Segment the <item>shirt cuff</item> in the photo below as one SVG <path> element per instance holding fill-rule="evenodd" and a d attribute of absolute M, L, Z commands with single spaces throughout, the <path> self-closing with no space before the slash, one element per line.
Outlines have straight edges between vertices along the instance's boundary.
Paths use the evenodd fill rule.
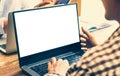
<path fill-rule="evenodd" d="M 57 73 L 47 73 L 43 76 L 63 76 Z"/>

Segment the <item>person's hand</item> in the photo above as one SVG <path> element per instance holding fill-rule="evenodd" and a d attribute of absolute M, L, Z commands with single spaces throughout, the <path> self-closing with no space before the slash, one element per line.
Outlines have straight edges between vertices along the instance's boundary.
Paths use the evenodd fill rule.
<path fill-rule="evenodd" d="M 43 0 L 42 2 L 34 6 L 35 8 L 45 6 L 49 6 L 54 5 L 59 1 L 57 0 Z"/>
<path fill-rule="evenodd" d="M 7 32 L 8 20 L 7 18 L 3 18 L 3 22 L 4 24 L 3 28 L 5 33 Z"/>
<path fill-rule="evenodd" d="M 65 76 L 67 71 L 69 67 L 69 64 L 67 60 L 58 59 L 57 61 L 55 57 L 53 57 L 52 59 L 51 57 L 51 62 L 48 63 L 48 72 L 51 73 L 56 73 L 62 75 L 60 76 Z"/>
<path fill-rule="evenodd" d="M 86 50 L 92 47 L 97 45 L 97 43 L 95 39 L 91 34 L 90 32 L 86 30 L 82 27 L 81 26 L 83 34 L 80 34 L 81 45 L 81 49 Z"/>

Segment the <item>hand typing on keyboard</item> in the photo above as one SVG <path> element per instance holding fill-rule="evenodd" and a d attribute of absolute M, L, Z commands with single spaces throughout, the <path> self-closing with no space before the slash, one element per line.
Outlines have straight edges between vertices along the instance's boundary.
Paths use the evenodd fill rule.
<path fill-rule="evenodd" d="M 54 73 L 58 74 L 62 76 L 66 76 L 65 75 L 69 67 L 69 64 L 67 60 L 58 59 L 57 61 L 55 57 L 53 57 L 52 59 L 51 57 L 51 62 L 48 63 L 48 72 L 50 73 Z"/>

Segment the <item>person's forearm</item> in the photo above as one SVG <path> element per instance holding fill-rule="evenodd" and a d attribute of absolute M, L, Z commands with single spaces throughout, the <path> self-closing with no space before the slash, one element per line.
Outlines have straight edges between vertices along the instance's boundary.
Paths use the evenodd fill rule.
<path fill-rule="evenodd" d="M 0 32 L 4 32 L 2 33 L 6 32 L 6 30 L 8 23 L 8 19 L 6 18 L 0 18 L 0 29 L 1 27 Z"/>
<path fill-rule="evenodd" d="M 4 27 L 7 27 L 8 23 L 8 19 L 6 18 L 3 19 L 4 25 Z"/>

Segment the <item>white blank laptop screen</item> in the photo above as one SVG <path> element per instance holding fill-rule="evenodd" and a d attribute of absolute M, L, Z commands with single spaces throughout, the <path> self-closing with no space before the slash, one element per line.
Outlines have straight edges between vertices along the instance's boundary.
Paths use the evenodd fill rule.
<path fill-rule="evenodd" d="M 72 44 L 78 42 L 79 42 L 79 37 L 78 24 L 77 15 L 76 6 L 74 3 L 73 5 L 69 5 L 57 7 L 41 9 L 27 11 L 19 12 L 15 12 L 14 15 L 16 27 L 17 32 L 18 42 L 20 53 L 20 57 L 22 57 L 30 55 L 41 52 L 51 49 L 67 45 Z"/>

